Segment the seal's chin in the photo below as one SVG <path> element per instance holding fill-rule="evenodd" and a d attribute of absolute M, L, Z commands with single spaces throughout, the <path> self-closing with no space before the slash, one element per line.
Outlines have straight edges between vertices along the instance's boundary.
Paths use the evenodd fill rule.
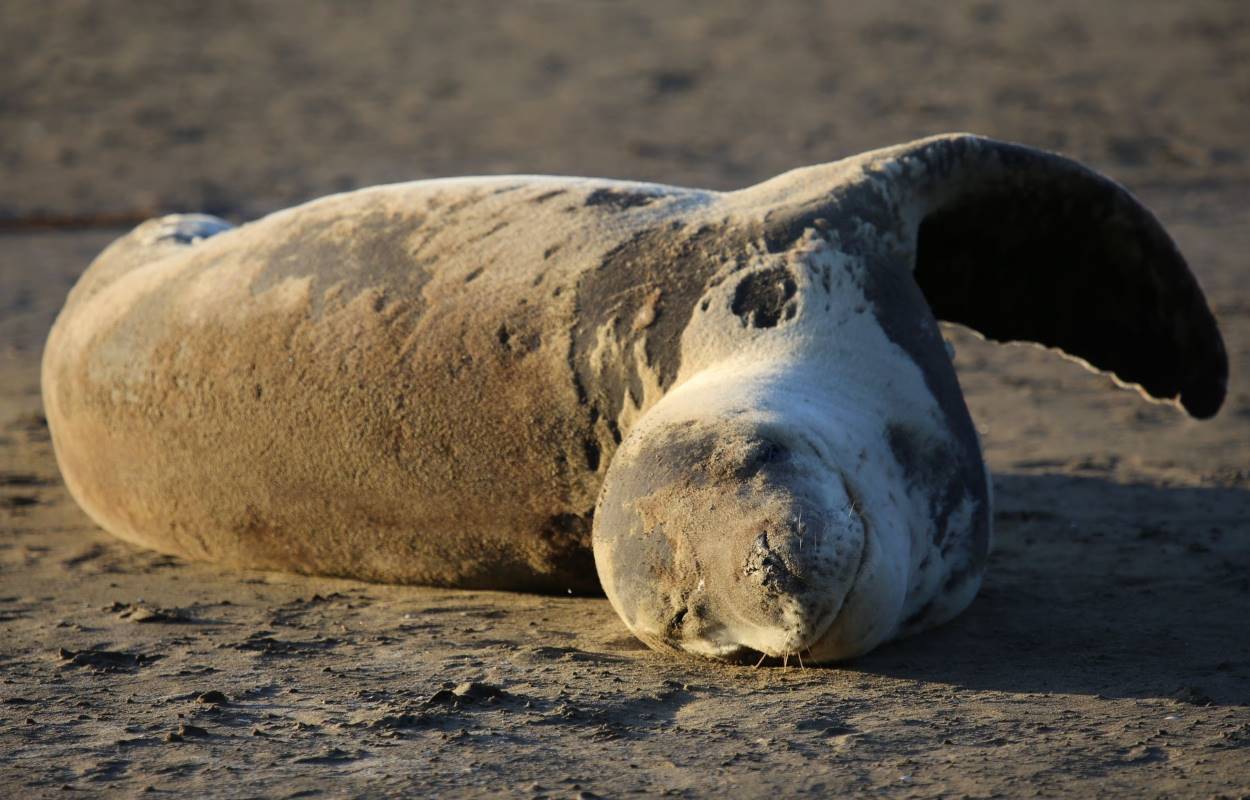
<path fill-rule="evenodd" d="M 697 636 L 684 638 L 674 643 L 683 651 L 702 657 L 739 663 L 764 658 L 785 658 L 796 655 L 799 660 L 819 661 L 812 654 L 833 622 L 832 617 L 820 624 L 809 626 L 791 619 L 780 619 L 775 625 L 727 626 L 712 636 Z"/>
<path fill-rule="evenodd" d="M 862 509 L 842 470 L 828 463 L 803 435 L 784 426 L 755 423 L 740 425 L 721 423 L 711 429 L 697 424 L 676 425 L 649 437 L 645 447 L 623 448 L 612 463 L 596 515 L 594 539 L 596 564 L 608 598 L 634 634 L 652 646 L 718 659 L 737 660 L 750 653 L 779 657 L 829 650 L 821 645 L 833 628 L 862 567 L 868 533 Z"/>

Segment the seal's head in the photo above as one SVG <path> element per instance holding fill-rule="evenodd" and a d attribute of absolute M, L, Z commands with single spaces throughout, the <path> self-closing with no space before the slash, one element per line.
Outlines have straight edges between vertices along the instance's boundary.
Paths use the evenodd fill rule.
<path fill-rule="evenodd" d="M 600 579 L 611 602 L 633 632 L 651 646 L 729 660 L 798 654 L 817 661 L 852 656 L 840 615 L 872 561 L 876 546 L 853 478 L 832 459 L 826 441 L 798 420 L 760 407 L 733 407 L 693 408 L 685 403 L 658 409 L 631 432 L 613 459 L 596 512 L 594 546 Z M 896 607 L 887 601 L 880 609 L 879 626 L 866 614 L 856 613 L 852 650 L 867 649 L 892 628 Z"/>

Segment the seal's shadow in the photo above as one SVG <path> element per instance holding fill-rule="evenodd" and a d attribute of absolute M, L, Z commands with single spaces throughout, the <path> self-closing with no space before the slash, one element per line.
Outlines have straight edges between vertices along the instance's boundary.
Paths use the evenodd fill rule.
<path fill-rule="evenodd" d="M 988 690 L 1093 694 L 1111 697 L 1169 697 L 1199 704 L 1250 704 L 1250 491 L 1234 488 L 1174 488 L 1116 483 L 1092 476 L 996 474 L 995 548 L 981 594 L 964 614 L 947 625 L 881 649 L 846 666 L 855 670 Z"/>

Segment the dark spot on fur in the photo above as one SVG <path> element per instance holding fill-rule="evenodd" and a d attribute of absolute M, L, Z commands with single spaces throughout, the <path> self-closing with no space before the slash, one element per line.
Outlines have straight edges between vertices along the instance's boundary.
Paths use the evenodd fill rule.
<path fill-rule="evenodd" d="M 568 357 L 569 367 L 575 392 L 579 405 L 584 406 L 588 404 L 589 397 L 577 368 L 575 361 L 575 350 L 571 346 Z M 592 425 L 599 416 L 599 410 L 592 406 L 589 410 L 590 421 Z"/>
<path fill-rule="evenodd" d="M 544 260 L 548 259 L 562 248 L 560 244 L 556 244 L 548 247 L 544 250 L 542 256 Z"/>
<path fill-rule="evenodd" d="M 745 324 L 758 328 L 775 327 L 784 314 L 786 319 L 794 317 L 794 308 L 787 309 L 787 305 L 795 296 L 797 288 L 793 275 L 784 267 L 774 267 L 769 269 L 748 274 L 737 285 L 731 305 L 732 312 L 741 318 Z"/>
<path fill-rule="evenodd" d="M 548 191 L 536 196 L 532 200 L 533 203 L 540 204 L 559 196 L 565 194 L 567 190 L 563 189 L 558 189 L 554 190 Z"/>
<path fill-rule="evenodd" d="M 941 547 L 946 544 L 953 546 L 956 542 L 947 542 L 949 519 L 971 488 L 964 485 L 955 452 L 957 448 L 927 436 L 911 425 L 900 423 L 889 423 L 886 429 L 887 441 L 909 484 L 924 491 L 930 498 L 930 513 L 933 521 L 932 536 L 934 545 Z M 979 515 L 985 517 L 984 508 L 979 507 Z"/>
<path fill-rule="evenodd" d="M 537 350 L 541 344 L 541 334 L 537 331 L 526 328 L 512 329 L 505 323 L 500 325 L 496 332 L 496 339 L 506 352 L 516 355 L 523 355 Z"/>
<path fill-rule="evenodd" d="M 510 224 L 506 221 L 499 221 L 488 230 L 477 237 L 474 241 L 479 241 L 490 237 L 507 227 Z"/>
<path fill-rule="evenodd" d="M 656 195 L 613 189 L 599 189 L 594 191 L 586 198 L 585 206 L 597 206 L 604 205 L 616 210 L 621 210 L 648 205 L 658 199 Z"/>
<path fill-rule="evenodd" d="M 583 445 L 588 469 L 592 472 L 597 472 L 599 468 L 601 460 L 601 451 L 597 440 L 590 437 L 584 438 Z"/>
<path fill-rule="evenodd" d="M 464 283 L 468 284 L 477 278 L 483 273 L 484 269 L 480 267 L 475 269 L 468 273 L 464 279 Z"/>

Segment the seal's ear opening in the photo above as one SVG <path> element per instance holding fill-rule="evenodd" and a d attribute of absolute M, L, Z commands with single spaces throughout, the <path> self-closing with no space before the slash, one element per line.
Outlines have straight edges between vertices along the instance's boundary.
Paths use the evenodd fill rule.
<path fill-rule="evenodd" d="M 914 276 L 937 318 L 966 325 L 995 341 L 1032 341 L 1059 349 L 1160 399 L 1176 398 L 1191 415 L 1204 419 L 1217 413 L 1227 389 L 1227 357 L 1216 322 L 1197 283 L 1172 240 L 1151 213 L 1120 185 L 1064 157 L 1026 147 L 963 134 L 937 137 L 883 152 L 882 173 L 901 201 L 919 216 Z"/>

